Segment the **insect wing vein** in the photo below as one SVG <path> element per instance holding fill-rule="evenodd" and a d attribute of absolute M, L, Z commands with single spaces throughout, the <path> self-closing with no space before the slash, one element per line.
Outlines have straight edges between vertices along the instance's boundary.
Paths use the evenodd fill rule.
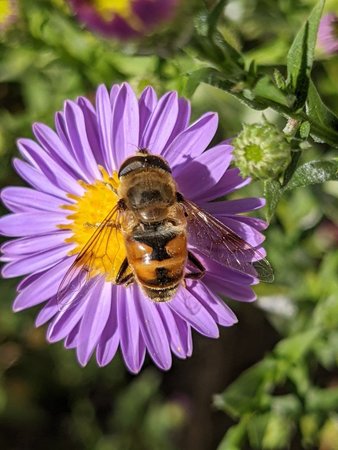
<path fill-rule="evenodd" d="M 119 207 L 117 204 L 97 227 L 88 241 L 77 256 L 74 262 L 68 270 L 62 280 L 58 289 L 57 296 L 57 303 L 60 310 L 66 307 L 75 306 L 78 299 L 83 296 L 77 295 L 87 286 L 89 281 L 94 277 L 100 278 L 107 277 L 113 281 L 114 277 L 114 265 L 116 257 L 121 250 L 120 245 L 119 233 L 121 217 Z M 118 244 L 114 250 L 115 255 L 113 259 L 110 254 L 111 245 L 112 241 Z"/>
<path fill-rule="evenodd" d="M 262 281 L 269 282 L 273 282 L 273 271 L 270 264 L 261 251 L 252 247 L 249 243 L 239 236 L 227 226 L 192 202 L 184 199 L 182 203 L 187 216 L 188 228 L 188 242 L 203 254 L 211 259 L 224 265 L 232 269 L 247 273 Z"/>

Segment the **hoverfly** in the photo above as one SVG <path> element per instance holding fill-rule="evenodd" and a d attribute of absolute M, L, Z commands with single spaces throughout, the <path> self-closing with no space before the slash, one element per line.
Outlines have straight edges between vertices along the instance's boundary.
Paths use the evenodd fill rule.
<path fill-rule="evenodd" d="M 116 192 L 119 200 L 106 217 L 98 224 L 90 239 L 78 255 L 62 281 L 57 296 L 58 305 L 61 305 L 72 296 L 69 292 L 77 293 L 95 275 L 92 264 L 102 242 L 107 240 L 107 246 L 112 232 L 122 234 L 125 250 L 125 257 L 113 280 L 113 284 L 128 285 L 136 281 L 148 298 L 154 302 L 165 302 L 171 300 L 179 287 L 187 279 L 198 279 L 203 277 L 206 269 L 193 252 L 188 249 L 188 244 L 207 257 L 224 265 L 229 268 L 247 273 L 262 281 L 269 282 L 273 281 L 273 270 L 263 255 L 221 222 L 192 202 L 186 199 L 179 193 L 169 165 L 162 157 L 150 154 L 147 149 L 140 149 L 135 155 L 128 158 L 121 165 L 118 174 L 120 184 Z M 105 276 L 110 275 L 108 266 Z M 193 269 L 188 271 L 188 265 Z"/>

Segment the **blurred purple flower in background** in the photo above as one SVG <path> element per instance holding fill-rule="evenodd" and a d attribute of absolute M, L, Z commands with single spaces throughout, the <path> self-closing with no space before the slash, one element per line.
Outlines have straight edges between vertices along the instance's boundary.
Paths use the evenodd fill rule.
<path fill-rule="evenodd" d="M 338 17 L 335 13 L 330 13 L 323 16 L 320 22 L 318 33 L 318 44 L 327 54 L 331 54 L 338 53 Z"/>
<path fill-rule="evenodd" d="M 180 0 L 117 0 L 113 1 L 107 0 L 68 0 L 74 12 L 80 21 L 84 23 L 88 28 L 101 34 L 108 37 L 115 37 L 121 39 L 129 39 L 148 34 L 155 28 L 169 20 L 174 16 L 178 4 Z"/>
<path fill-rule="evenodd" d="M 258 281 L 251 275 L 222 265 L 194 251 L 205 267 L 207 272 L 201 280 L 186 280 L 186 286 L 181 286 L 171 301 L 157 304 L 150 301 L 136 283 L 129 286 L 117 285 L 103 278 L 97 283 L 93 277 L 76 295 L 79 301 L 60 310 L 57 300 L 57 291 L 65 274 L 94 231 L 84 224 L 101 222 L 117 201 L 114 194 L 105 181 L 114 179 L 122 162 L 139 148 L 148 148 L 150 152 L 161 155 L 168 161 L 180 192 L 217 218 L 254 247 L 260 247 L 264 238 L 261 232 L 266 226 L 264 221 L 240 214 L 263 207 L 263 199 L 251 198 L 213 202 L 212 200 L 228 194 L 249 183 L 250 179 L 242 179 L 237 168 L 229 168 L 232 158 L 232 147 L 227 143 L 221 143 L 204 152 L 215 135 L 219 119 L 215 113 L 207 113 L 190 125 L 190 102 L 170 91 L 158 99 L 152 87 L 145 88 L 138 100 L 128 84 L 113 85 L 109 93 L 103 85 L 97 89 L 95 108 L 85 97 L 65 102 L 64 110 L 55 115 L 56 132 L 40 122 L 32 128 L 37 141 L 21 138 L 17 143 L 24 160 L 14 159 L 15 170 L 32 187 L 7 187 L 1 193 L 1 200 L 12 213 L 0 218 L 0 234 L 18 238 L 2 245 L 3 277 L 27 276 L 19 284 L 13 310 L 18 311 L 44 303 L 36 321 L 37 327 L 49 322 L 47 337 L 50 342 L 64 340 L 65 348 L 76 348 L 79 364 L 86 365 L 95 350 L 98 364 L 102 367 L 111 361 L 119 346 L 128 369 L 136 374 L 140 369 L 147 351 L 159 368 L 170 369 L 173 353 L 181 359 L 192 355 L 192 328 L 204 335 L 213 338 L 219 337 L 218 325 L 231 326 L 238 320 L 217 294 L 241 301 L 254 301 L 255 295 L 250 286 Z M 98 262 L 98 270 L 103 269 Z"/>

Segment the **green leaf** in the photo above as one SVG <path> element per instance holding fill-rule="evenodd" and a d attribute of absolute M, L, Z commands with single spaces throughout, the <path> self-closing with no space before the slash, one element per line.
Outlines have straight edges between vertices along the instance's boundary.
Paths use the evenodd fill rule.
<path fill-rule="evenodd" d="M 297 395 L 293 394 L 286 394 L 282 395 L 274 395 L 272 398 L 272 411 L 276 414 L 282 416 L 286 416 L 290 418 L 296 418 L 301 412 L 303 407 L 301 401 Z"/>
<path fill-rule="evenodd" d="M 338 180 L 338 159 L 334 159 L 325 161 L 313 161 L 306 163 L 295 170 L 296 165 L 301 152 L 295 152 L 291 162 L 285 174 L 284 184 L 283 186 L 276 180 L 267 180 L 264 185 L 264 194 L 266 201 L 266 215 L 267 221 L 270 221 L 282 196 L 286 191 L 290 191 L 297 188 L 315 184 L 319 184 L 328 181 L 334 181 Z"/>
<path fill-rule="evenodd" d="M 241 450 L 243 447 L 243 442 L 245 438 L 247 430 L 247 416 L 243 416 L 245 417 L 237 424 L 229 428 L 221 442 L 217 448 L 217 450 Z"/>
<path fill-rule="evenodd" d="M 306 100 L 309 86 L 310 77 L 313 61 L 319 23 L 322 13 L 325 1 L 326 0 L 320 0 L 313 9 L 308 19 L 297 34 L 292 44 L 287 56 L 288 84 L 297 98 L 294 108 L 296 110 L 303 106 Z"/>
<path fill-rule="evenodd" d="M 287 86 L 286 83 L 286 81 L 284 77 L 280 71 L 278 69 L 274 69 L 273 76 L 276 86 L 281 90 L 285 90 Z"/>
<path fill-rule="evenodd" d="M 287 448 L 291 437 L 292 427 L 292 422 L 289 417 L 276 414 L 271 414 L 267 423 L 265 430 L 264 436 L 262 440 L 261 447 L 258 447 L 267 450 L 272 450 L 283 449 Z"/>
<path fill-rule="evenodd" d="M 327 135 L 331 137 L 332 140 L 338 141 L 338 118 L 323 102 L 313 82 L 310 81 L 308 96 L 306 105 L 307 109 L 307 115 L 311 122 L 317 125 L 320 124 L 325 131 Z"/>
<path fill-rule="evenodd" d="M 191 98 L 201 82 L 205 82 L 205 81 L 208 77 L 210 70 L 209 68 L 202 68 L 188 74 L 184 76 L 184 85 L 182 90 L 181 95 L 186 97 Z"/>
<path fill-rule="evenodd" d="M 300 137 L 303 139 L 308 139 L 311 130 L 311 126 L 310 122 L 306 121 L 304 121 L 301 125 L 299 130 L 300 134 Z"/>
<path fill-rule="evenodd" d="M 220 16 L 223 12 L 224 8 L 225 0 L 220 0 L 213 8 L 210 13 L 207 8 L 202 8 L 201 10 L 194 19 L 196 33 L 191 42 L 199 54 L 202 59 L 211 61 L 228 75 L 233 75 L 240 74 L 244 69 L 244 63 L 242 55 L 231 45 L 226 41 L 221 33 L 217 29 L 217 24 Z"/>
<path fill-rule="evenodd" d="M 292 177 L 296 169 L 301 155 L 301 151 L 293 151 L 291 155 L 291 161 L 287 168 L 286 169 L 284 175 L 283 183 L 283 187 L 286 186 Z"/>
<path fill-rule="evenodd" d="M 269 412 L 264 414 L 253 415 L 248 422 L 247 429 L 250 446 L 254 449 L 262 450 L 262 443 L 265 432 L 267 426 L 269 421 L 270 416 Z"/>
<path fill-rule="evenodd" d="M 333 160 L 321 161 L 313 161 L 306 163 L 298 168 L 294 173 L 290 181 L 287 185 L 285 189 L 290 190 L 301 187 L 304 187 L 309 185 L 323 183 L 327 181 L 334 180 L 338 180 L 338 159 L 331 159 Z"/>
<path fill-rule="evenodd" d="M 299 362 L 299 359 L 305 356 L 312 347 L 315 340 L 319 337 L 320 333 L 320 329 L 314 328 L 316 329 L 311 329 L 284 339 L 278 343 L 275 349 L 275 353 L 280 357 L 284 358 L 290 363 L 295 363 Z"/>
<path fill-rule="evenodd" d="M 217 407 L 224 410 L 233 417 L 239 417 L 243 414 L 257 408 L 261 405 L 269 401 L 267 397 L 267 392 L 270 386 L 271 378 L 275 372 L 276 366 L 276 362 L 270 359 L 266 359 L 250 368 L 239 376 L 222 394 L 215 396 L 214 402 Z"/>
<path fill-rule="evenodd" d="M 208 29 L 209 34 L 213 34 L 215 32 L 219 18 L 223 13 L 226 1 L 227 0 L 220 0 L 213 8 L 208 17 L 208 19 L 209 31 Z"/>
<path fill-rule="evenodd" d="M 275 180 L 267 180 L 264 184 L 264 196 L 266 200 L 266 207 L 267 209 L 266 214 L 266 218 L 269 223 L 274 214 L 277 207 L 279 201 L 283 194 L 284 190 L 279 182 Z"/>
<path fill-rule="evenodd" d="M 255 95 L 255 96 L 269 100 L 270 100 L 278 104 L 286 106 L 291 106 L 288 98 L 273 82 L 269 76 L 265 75 L 260 78 L 256 84 L 252 91 Z"/>
<path fill-rule="evenodd" d="M 307 411 L 318 411 L 329 412 L 337 410 L 338 400 L 338 387 L 333 387 L 326 389 L 321 389 L 313 387 L 307 394 L 306 401 Z"/>

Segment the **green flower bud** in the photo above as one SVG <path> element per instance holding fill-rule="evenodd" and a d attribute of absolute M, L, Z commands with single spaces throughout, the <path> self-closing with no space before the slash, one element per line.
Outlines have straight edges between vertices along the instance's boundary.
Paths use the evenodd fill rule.
<path fill-rule="evenodd" d="M 242 176 L 247 177 L 249 176 L 258 179 L 272 179 L 276 178 L 284 172 L 291 160 L 291 148 L 285 137 L 285 135 L 272 124 L 267 122 L 260 124 L 252 124 L 244 125 L 240 134 L 234 139 L 232 143 L 234 147 L 233 154 L 235 164 L 240 170 Z"/>

